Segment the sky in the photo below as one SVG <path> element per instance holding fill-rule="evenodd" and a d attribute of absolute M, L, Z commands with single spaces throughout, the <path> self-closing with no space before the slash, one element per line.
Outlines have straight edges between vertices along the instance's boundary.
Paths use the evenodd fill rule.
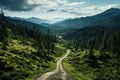
<path fill-rule="evenodd" d="M 58 20 L 70 18 L 76 18 L 89 16 L 97 14 L 102 12 L 110 8 L 120 8 L 120 0 L 0 0 L 0 8 L 4 9 L 4 12 L 6 16 L 17 17 L 26 18 L 31 17 L 35 17 L 43 19 L 52 20 Z"/>

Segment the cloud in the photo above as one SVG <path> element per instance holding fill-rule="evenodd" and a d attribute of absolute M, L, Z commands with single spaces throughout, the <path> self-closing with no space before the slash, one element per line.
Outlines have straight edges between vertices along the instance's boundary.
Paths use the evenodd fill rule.
<path fill-rule="evenodd" d="M 57 3 L 68 6 L 76 6 L 81 5 L 87 3 L 85 2 L 68 2 L 68 0 L 57 0 Z"/>
<path fill-rule="evenodd" d="M 72 6 L 76 6 L 81 5 L 87 3 L 85 2 L 74 2 L 70 3 L 66 3 L 65 5 Z"/>
<path fill-rule="evenodd" d="M 72 14 L 77 16 L 81 16 L 83 14 L 79 12 L 78 12 L 73 9 L 74 8 L 77 6 L 79 6 L 85 4 L 87 2 L 81 2 L 83 1 L 79 2 L 81 1 L 77 2 L 79 1 L 70 2 L 67 0 L 50 0 L 56 2 L 58 4 L 56 6 L 58 7 L 53 6 L 56 8 L 53 8 L 53 7 L 49 9 L 48 7 L 47 13 L 48 12 L 60 12 Z M 46 3 L 49 1 L 47 0 L 46 0 L 45 4 Z M 62 7 L 62 8 L 61 9 L 61 7 Z M 64 8 L 63 9 L 63 7 L 64 7 Z"/>
<path fill-rule="evenodd" d="M 35 3 L 33 0 L 0 0 L 0 7 L 7 10 L 12 11 L 29 11 L 34 9 L 40 5 L 40 4 Z"/>
<path fill-rule="evenodd" d="M 77 15 L 77 16 L 82 15 L 81 13 L 74 11 L 70 9 L 62 9 L 59 11 L 72 14 Z"/>
<path fill-rule="evenodd" d="M 69 8 L 67 9 L 50 9 L 46 11 L 49 12 L 57 12 L 55 11 L 61 12 L 73 14 L 78 16 L 83 14 L 75 11 L 73 10 L 75 9 Z"/>
<path fill-rule="evenodd" d="M 47 3 L 49 7 L 54 7 L 58 5 L 57 3 L 52 1 L 48 1 Z"/>
<path fill-rule="evenodd" d="M 87 2 L 77 2 L 73 1 L 75 2 L 70 2 L 67 0 L 39 0 L 38 3 L 39 1 L 41 5 L 42 3 L 42 7 L 46 8 L 59 7 L 63 6 L 66 7 L 67 6 L 68 7 L 72 7 L 84 4 Z"/>
<path fill-rule="evenodd" d="M 59 4 L 57 2 L 49 0 L 45 0 L 43 1 L 39 1 L 42 5 L 42 7 L 44 7 L 48 8 L 57 6 Z"/>
<path fill-rule="evenodd" d="M 84 4 L 87 2 L 79 2 L 73 1 L 75 2 L 70 2 L 67 0 L 0 0 L 0 8 L 2 8 L 6 10 L 13 11 L 25 11 L 38 10 L 40 8 L 46 8 L 47 9 L 55 7 L 59 7 L 63 6 L 72 7 Z"/>

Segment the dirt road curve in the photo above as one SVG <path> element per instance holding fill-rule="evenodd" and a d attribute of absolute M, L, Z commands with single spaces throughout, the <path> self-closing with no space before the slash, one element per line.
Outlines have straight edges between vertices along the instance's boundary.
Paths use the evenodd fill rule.
<path fill-rule="evenodd" d="M 67 74 L 64 69 L 61 63 L 62 63 L 62 60 L 68 56 L 70 52 L 70 50 L 68 49 L 65 55 L 58 60 L 56 64 L 56 69 L 50 72 L 48 72 L 37 78 L 36 80 L 47 80 L 47 78 L 48 78 L 52 75 L 58 73 L 59 71 L 62 72 L 62 80 L 67 80 L 66 77 Z"/>

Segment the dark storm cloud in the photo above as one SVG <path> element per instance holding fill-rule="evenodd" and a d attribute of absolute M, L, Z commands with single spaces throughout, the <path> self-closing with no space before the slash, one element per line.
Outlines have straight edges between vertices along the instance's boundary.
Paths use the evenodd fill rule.
<path fill-rule="evenodd" d="M 38 6 L 38 4 L 30 4 L 28 1 L 28 0 L 0 0 L 0 8 L 1 8 L 12 11 L 28 11 L 32 10 Z M 30 0 L 31 1 L 33 0 Z M 34 3 L 34 2 L 33 1 L 33 3 Z"/>

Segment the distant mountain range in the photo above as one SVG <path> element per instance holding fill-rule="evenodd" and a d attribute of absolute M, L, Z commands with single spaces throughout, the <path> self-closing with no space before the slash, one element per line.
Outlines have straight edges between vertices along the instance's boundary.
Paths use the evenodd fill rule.
<path fill-rule="evenodd" d="M 23 20 L 37 24 L 53 24 L 60 21 L 62 21 L 64 20 L 60 18 L 56 18 L 52 20 L 43 19 L 35 17 L 24 18 L 16 17 L 10 17 L 11 19 L 18 20 Z"/>
<path fill-rule="evenodd" d="M 65 20 L 57 22 L 53 24 L 49 24 L 49 21 L 47 20 L 36 18 L 35 17 L 27 18 L 11 17 L 7 17 L 8 21 L 14 24 L 19 25 L 28 26 L 32 27 L 35 26 L 39 28 L 41 32 L 47 31 L 48 27 L 51 31 L 55 31 L 55 33 L 60 31 L 62 30 L 66 31 L 64 30 L 78 29 L 86 27 L 96 26 L 100 26 L 113 27 L 120 27 L 120 9 L 116 8 L 112 8 L 110 9 L 109 9 L 105 11 L 102 13 L 92 16 L 78 18 L 70 19 Z"/>
<path fill-rule="evenodd" d="M 26 21 L 38 24 L 46 23 L 50 23 L 52 21 L 50 21 L 43 19 L 32 17 L 30 18 L 25 19 Z"/>
<path fill-rule="evenodd" d="M 60 28 L 67 29 L 77 29 L 85 27 L 95 26 L 99 26 L 114 27 L 120 27 L 120 9 L 114 8 L 110 8 L 112 9 L 109 9 L 105 11 L 104 12 L 93 16 L 85 17 L 78 18 L 72 19 L 68 19 L 54 24 L 51 26 L 59 26 Z"/>
<path fill-rule="evenodd" d="M 51 21 L 47 20 L 34 17 L 26 18 L 14 17 L 9 17 L 15 20 L 23 20 L 37 24 L 50 23 L 51 23 Z"/>

